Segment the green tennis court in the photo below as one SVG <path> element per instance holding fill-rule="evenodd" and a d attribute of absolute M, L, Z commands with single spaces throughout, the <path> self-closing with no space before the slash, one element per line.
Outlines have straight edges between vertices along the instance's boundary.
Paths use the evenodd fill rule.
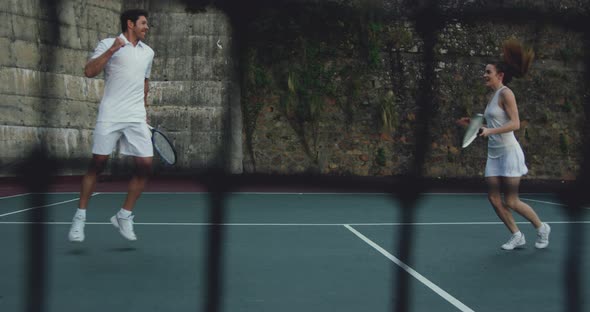
<path fill-rule="evenodd" d="M 581 225 L 583 241 L 590 241 L 590 209 L 585 207 L 580 219 L 572 220 L 566 215 L 564 207 L 550 194 L 523 194 L 521 198 L 532 205 L 543 220 L 551 224 L 553 230 L 549 248 L 541 251 L 534 248 L 535 230 L 518 216 L 519 224 L 527 239 L 526 249 L 509 252 L 499 248 L 510 236 L 490 207 L 485 194 L 424 194 L 415 207 L 415 218 L 412 224 L 401 223 L 401 205 L 387 194 L 302 193 L 232 193 L 225 198 L 226 220 L 224 224 L 221 305 L 222 311 L 392 311 L 398 298 L 395 286 L 400 272 L 409 276 L 409 311 L 562 311 L 568 298 L 564 275 L 570 229 L 573 224 Z M 24 311 L 26 302 L 28 230 L 42 223 L 46 226 L 49 251 L 46 267 L 48 271 L 46 311 L 201 311 L 207 291 L 207 242 L 209 231 L 209 197 L 207 193 L 144 193 L 137 204 L 135 221 L 138 242 L 126 242 L 108 221 L 124 199 L 125 193 L 96 193 L 91 200 L 86 229 L 86 241 L 81 244 L 68 243 L 67 237 L 70 221 L 77 204 L 78 193 L 47 193 L 44 207 L 31 206 L 32 193 L 0 197 L 0 243 L 3 249 L 0 262 L 0 311 Z M 399 229 L 412 226 L 411 256 L 407 263 L 398 260 Z M 585 298 L 590 294 L 590 263 L 586 261 L 581 264 L 582 291 Z M 30 216 L 37 208 L 46 210 L 46 219 L 31 222 Z M 579 259 L 590 259 L 590 249 L 579 245 Z M 590 310 L 590 303 L 585 302 L 582 310 Z"/>

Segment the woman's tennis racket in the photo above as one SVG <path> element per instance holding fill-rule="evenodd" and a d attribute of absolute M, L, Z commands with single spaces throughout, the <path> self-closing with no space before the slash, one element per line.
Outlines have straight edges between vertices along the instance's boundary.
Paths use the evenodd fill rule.
<path fill-rule="evenodd" d="M 161 158 L 166 164 L 170 165 L 174 165 L 177 161 L 177 157 L 176 152 L 169 138 L 161 131 L 148 125 L 148 127 L 152 133 L 152 142 L 155 149 Z"/>
<path fill-rule="evenodd" d="M 481 132 L 481 126 L 482 128 L 484 118 L 482 114 L 476 114 L 473 118 L 472 116 L 470 123 L 467 128 L 464 135 L 463 141 L 462 148 L 465 148 L 471 144 L 477 137 Z"/>

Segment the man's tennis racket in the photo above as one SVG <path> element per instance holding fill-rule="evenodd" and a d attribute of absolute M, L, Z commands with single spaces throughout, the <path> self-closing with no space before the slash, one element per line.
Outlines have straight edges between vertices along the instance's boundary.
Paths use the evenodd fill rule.
<path fill-rule="evenodd" d="M 471 144 L 477 137 L 481 132 L 481 128 L 483 124 L 483 120 L 484 118 L 482 114 L 476 114 L 475 116 L 471 118 L 470 122 L 465 132 L 465 134 L 463 140 L 462 148 L 465 148 Z"/>
<path fill-rule="evenodd" d="M 177 157 L 176 152 L 169 138 L 161 131 L 148 125 L 148 127 L 152 134 L 152 142 L 155 149 L 161 158 L 166 164 L 170 165 L 174 165 L 177 161 Z"/>

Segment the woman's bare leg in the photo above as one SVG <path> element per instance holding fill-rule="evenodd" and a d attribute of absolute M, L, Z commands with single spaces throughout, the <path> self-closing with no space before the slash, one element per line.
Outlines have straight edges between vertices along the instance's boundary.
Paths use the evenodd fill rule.
<path fill-rule="evenodd" d="M 515 211 L 526 219 L 533 224 L 533 226 L 537 229 L 541 227 L 542 223 L 535 211 L 527 204 L 523 202 L 519 199 L 519 191 L 520 177 L 502 177 L 502 182 L 505 187 L 505 200 L 508 207 Z"/>
<path fill-rule="evenodd" d="M 500 177 L 486 177 L 486 181 L 488 185 L 488 199 L 493 207 L 500 220 L 504 223 L 511 233 L 517 233 L 519 229 L 509 208 L 503 203 L 501 195 L 501 182 L 502 182 Z"/>

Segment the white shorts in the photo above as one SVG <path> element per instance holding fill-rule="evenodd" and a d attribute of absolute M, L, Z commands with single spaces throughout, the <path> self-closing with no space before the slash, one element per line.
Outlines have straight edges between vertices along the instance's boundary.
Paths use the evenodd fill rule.
<path fill-rule="evenodd" d="M 151 132 L 145 122 L 97 122 L 93 135 L 93 144 L 92 153 L 98 155 L 110 155 L 114 150 L 119 140 L 120 153 L 127 155 L 139 157 L 153 157 L 153 147 L 151 139 Z"/>

